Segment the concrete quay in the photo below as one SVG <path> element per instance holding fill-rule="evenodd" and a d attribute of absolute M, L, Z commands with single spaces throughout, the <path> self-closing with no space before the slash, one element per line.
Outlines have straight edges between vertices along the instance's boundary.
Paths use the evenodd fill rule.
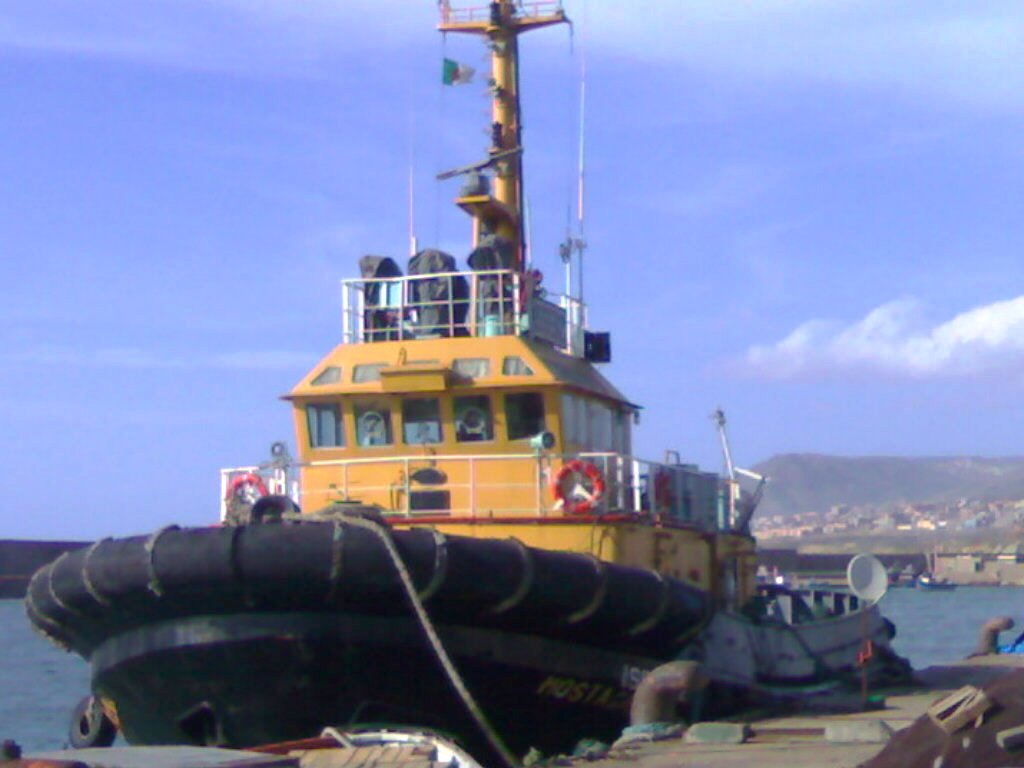
<path fill-rule="evenodd" d="M 869 760 L 882 750 L 890 734 L 906 728 L 927 712 L 935 702 L 967 685 L 982 687 L 1015 670 L 1024 670 L 1024 656 L 1005 655 L 981 657 L 925 669 L 915 674 L 921 686 L 871 692 L 885 696 L 884 708 L 868 711 L 835 713 L 833 705 L 812 700 L 797 713 L 754 720 L 735 719 L 735 729 L 719 728 L 708 733 L 709 738 L 727 742 L 740 730 L 746 731 L 746 740 L 741 743 L 707 743 L 693 736 L 693 731 L 700 731 L 702 723 L 690 728 L 691 739 L 683 735 L 659 741 L 638 741 L 615 747 L 599 760 L 574 758 L 572 764 L 585 763 L 596 768 L 724 768 L 755 765 L 759 768 L 853 768 Z"/>

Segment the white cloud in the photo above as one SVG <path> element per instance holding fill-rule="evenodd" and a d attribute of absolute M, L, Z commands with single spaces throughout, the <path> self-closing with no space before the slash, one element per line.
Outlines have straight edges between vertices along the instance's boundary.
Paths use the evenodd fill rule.
<path fill-rule="evenodd" d="M 870 371 L 909 376 L 950 375 L 956 376 L 977 375 L 1024 364 L 1024 296 L 969 309 L 940 324 L 929 325 L 924 318 L 923 306 L 914 299 L 897 300 L 880 306 L 855 323 L 847 325 L 831 321 L 815 320 L 802 324 L 786 337 L 773 345 L 751 347 L 746 354 L 745 365 L 759 373 L 780 378 L 855 370 Z"/>

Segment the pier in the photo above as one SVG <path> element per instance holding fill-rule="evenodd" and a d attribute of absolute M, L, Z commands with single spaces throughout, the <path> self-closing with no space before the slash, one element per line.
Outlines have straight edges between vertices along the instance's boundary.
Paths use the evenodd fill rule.
<path fill-rule="evenodd" d="M 826 698 L 816 705 L 812 699 L 801 711 L 718 723 L 698 724 L 671 738 L 657 741 L 640 740 L 614 747 L 601 759 L 574 758 L 563 763 L 585 763 L 599 768 L 674 768 L 682 765 L 706 768 L 726 768 L 755 765 L 761 768 L 815 768 L 823 766 L 854 768 L 876 757 L 890 740 L 924 716 L 936 703 L 968 686 L 982 688 L 1017 670 L 1024 670 L 1024 656 L 994 654 L 925 669 L 916 674 L 921 686 L 876 692 L 884 697 L 884 706 L 876 710 L 839 712 Z M 951 734 L 948 739 L 968 744 L 977 724 L 972 716 L 971 721 Z M 1008 753 L 1000 765 L 1019 764 L 1024 752 Z M 1024 725 L 1024 716 L 1018 711 L 1015 726 Z M 905 768 L 915 765 L 914 760 L 902 758 Z M 985 766 L 991 763 L 980 761 L 969 765 Z M 1005 724 L 998 727 L 1001 733 L 1011 727 Z M 1004 707 L 1003 717 L 1014 715 Z"/>

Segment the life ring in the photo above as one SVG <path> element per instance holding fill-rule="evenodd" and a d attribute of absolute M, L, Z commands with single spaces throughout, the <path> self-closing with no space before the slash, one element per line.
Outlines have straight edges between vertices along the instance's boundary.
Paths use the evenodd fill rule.
<path fill-rule="evenodd" d="M 487 432 L 488 428 L 488 421 L 487 414 L 480 408 L 476 406 L 467 406 L 456 420 L 456 429 L 458 434 L 483 439 Z"/>
<path fill-rule="evenodd" d="M 592 463 L 575 459 L 564 464 L 555 477 L 552 486 L 552 492 L 556 500 L 556 507 L 564 509 L 565 513 L 580 515 L 590 513 L 603 498 L 606 488 L 605 480 L 599 468 Z M 583 490 L 583 498 L 572 496 L 565 489 L 570 478 L 586 479 L 590 486 L 590 491 L 578 479 L 570 491 Z"/>
<path fill-rule="evenodd" d="M 654 496 L 655 504 L 657 509 L 671 508 L 674 505 L 675 497 L 672 486 L 672 479 L 668 470 L 661 468 L 655 473 L 654 490 Z"/>
<path fill-rule="evenodd" d="M 368 410 L 359 416 L 358 425 L 360 444 L 364 446 L 372 446 L 385 445 L 389 444 L 387 421 L 382 413 L 374 410 Z"/>
<path fill-rule="evenodd" d="M 246 503 L 253 503 L 258 499 L 268 495 L 268 490 L 262 478 L 255 473 L 249 472 L 234 477 L 229 483 L 225 497 L 225 501 L 237 500 Z"/>

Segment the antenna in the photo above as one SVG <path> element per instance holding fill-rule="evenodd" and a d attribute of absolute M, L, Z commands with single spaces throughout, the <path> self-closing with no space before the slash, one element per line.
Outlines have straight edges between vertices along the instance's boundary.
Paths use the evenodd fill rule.
<path fill-rule="evenodd" d="M 418 244 L 415 232 L 415 205 L 414 182 L 414 173 L 412 160 L 410 160 L 409 170 L 408 191 L 408 199 L 409 217 L 408 222 L 410 257 L 415 255 L 418 251 Z"/>
<path fill-rule="evenodd" d="M 581 241 L 584 234 L 585 194 L 585 138 L 586 74 L 586 49 L 584 32 L 587 19 L 586 5 L 584 1 L 583 22 L 580 38 L 580 54 L 581 58 L 580 75 L 579 118 L 578 153 L 578 168 L 577 221 L 578 231 Z"/>
<path fill-rule="evenodd" d="M 576 253 L 578 264 L 578 297 L 582 302 L 584 293 L 583 274 L 583 257 L 587 244 L 584 235 L 585 201 L 585 115 L 586 93 L 586 49 L 583 31 L 586 21 L 586 5 L 584 1 L 583 10 L 583 24 L 580 35 L 580 84 L 579 107 L 578 152 L 576 216 L 576 235 L 573 234 L 571 224 L 567 221 L 566 239 L 559 249 L 560 255 L 565 265 L 566 293 L 569 297 L 573 297 L 572 284 L 572 255 Z"/>
<path fill-rule="evenodd" d="M 720 407 L 713 412 L 712 417 L 716 424 L 721 442 L 727 473 L 730 480 L 735 480 L 736 473 L 731 454 L 731 451 L 726 430 L 726 419 L 723 409 Z"/>
<path fill-rule="evenodd" d="M 530 269 L 532 260 L 532 220 L 529 196 L 524 194 L 524 248 L 525 268 Z"/>
<path fill-rule="evenodd" d="M 415 157 L 415 121 L 414 106 L 411 85 L 408 96 L 408 216 L 409 256 L 414 256 L 418 251 L 418 245 L 415 230 L 415 181 L 414 177 Z"/>

